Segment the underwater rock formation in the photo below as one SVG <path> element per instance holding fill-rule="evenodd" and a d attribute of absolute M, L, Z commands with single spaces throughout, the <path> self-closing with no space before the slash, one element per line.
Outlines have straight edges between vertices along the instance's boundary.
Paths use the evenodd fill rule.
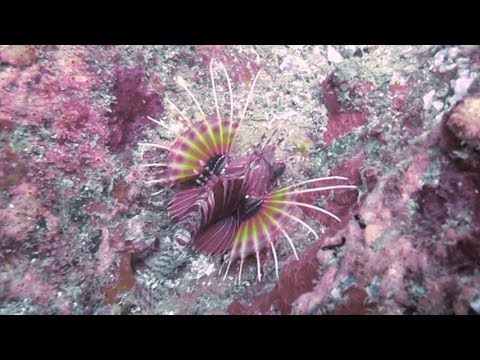
<path fill-rule="evenodd" d="M 341 61 L 328 61 L 328 46 L 0 46 L 0 314 L 475 314 L 480 312 L 480 142 L 479 47 L 454 46 L 331 46 Z M 263 281 L 257 282 L 255 259 L 246 260 L 241 284 L 234 284 L 234 272 L 224 281 L 217 276 L 222 260 L 195 253 L 174 241 L 175 225 L 169 221 L 166 210 L 171 194 L 167 189 L 155 196 L 150 195 L 164 188 L 144 185 L 152 171 L 139 166 L 146 160 L 154 162 L 159 153 L 138 147 L 139 141 L 166 142 L 175 139 L 172 133 L 148 120 L 148 116 L 162 121 L 169 129 L 178 130 L 180 121 L 165 101 L 167 95 L 191 120 L 199 117 L 194 103 L 179 90 L 175 79 L 182 78 L 209 113 L 214 112 L 208 69 L 212 57 L 223 63 L 231 75 L 236 108 L 242 108 L 254 75 L 262 68 L 251 107 L 238 135 L 237 151 L 241 154 L 274 132 L 283 139 L 276 150 L 277 159 L 287 163 L 279 184 L 286 186 L 305 179 L 331 175 L 344 176 L 359 188 L 359 194 L 348 193 L 302 194 L 302 201 L 317 204 L 340 217 L 341 223 L 305 208 L 301 218 L 321 235 L 317 241 L 299 226 L 291 235 L 300 256 L 297 261 L 287 243 L 279 248 L 280 275 L 276 279 L 272 256 L 264 254 Z M 219 81 L 219 101 L 227 113 L 229 106 L 226 81 Z"/>

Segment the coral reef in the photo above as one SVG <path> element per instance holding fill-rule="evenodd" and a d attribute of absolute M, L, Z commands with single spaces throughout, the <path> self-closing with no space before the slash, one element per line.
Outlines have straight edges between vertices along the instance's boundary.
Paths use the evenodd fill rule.
<path fill-rule="evenodd" d="M 0 46 L 0 314 L 478 314 L 480 310 L 480 47 L 474 46 L 42 46 Z M 296 259 L 287 243 L 278 248 L 279 278 L 275 276 L 272 255 L 263 254 L 263 281 L 257 282 L 255 258 L 245 260 L 242 282 L 234 285 L 233 273 L 223 281 L 217 276 L 222 260 L 194 253 L 174 240 L 176 228 L 168 219 L 166 209 L 172 195 L 168 189 L 143 184 L 155 170 L 139 166 L 158 157 L 158 151 L 137 146 L 139 142 L 164 142 L 174 140 L 174 134 L 148 120 L 148 115 L 163 122 L 170 129 L 179 129 L 180 119 L 164 100 L 168 97 L 191 119 L 199 119 L 195 104 L 178 88 L 178 81 L 185 81 L 208 113 L 214 113 L 208 66 L 212 57 L 223 62 L 231 75 L 236 108 L 242 108 L 254 75 L 262 68 L 251 106 L 240 130 L 235 148 L 241 154 L 274 132 L 285 140 L 276 147 L 276 158 L 287 163 L 279 185 L 284 186 L 309 178 L 332 175 L 347 176 L 360 192 L 302 193 L 302 201 L 317 204 L 341 217 L 341 223 L 304 207 L 298 215 L 321 236 L 316 240 L 302 227 L 290 229 L 300 260 Z M 228 83 L 218 80 L 219 103 L 228 112 Z"/>

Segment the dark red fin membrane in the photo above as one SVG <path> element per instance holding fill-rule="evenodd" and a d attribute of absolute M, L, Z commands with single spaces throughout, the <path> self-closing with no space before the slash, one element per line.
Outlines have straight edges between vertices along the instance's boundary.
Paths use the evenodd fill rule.
<path fill-rule="evenodd" d="M 177 221 L 181 220 L 192 211 L 195 203 L 204 193 L 204 189 L 201 187 L 195 187 L 186 189 L 179 192 L 175 195 L 168 208 L 169 216 L 172 220 Z"/>
<path fill-rule="evenodd" d="M 192 244 L 194 249 L 202 253 L 213 256 L 223 254 L 231 248 L 233 240 L 239 225 L 239 220 L 238 213 L 224 218 L 218 221 L 194 237 L 193 243 Z"/>
<path fill-rule="evenodd" d="M 241 199 L 243 180 L 239 179 L 227 179 L 221 180 L 216 176 L 208 185 L 198 186 L 179 191 L 174 197 L 168 208 L 170 218 L 174 221 L 181 224 L 191 235 L 194 239 L 198 232 L 216 225 L 220 221 L 233 215 L 238 217 L 238 214 L 234 214 Z M 223 239 L 226 241 L 232 239 Z"/>

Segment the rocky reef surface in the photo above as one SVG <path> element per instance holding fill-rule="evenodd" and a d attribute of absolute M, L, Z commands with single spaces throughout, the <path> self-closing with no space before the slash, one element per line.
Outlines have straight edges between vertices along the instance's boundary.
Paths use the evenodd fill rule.
<path fill-rule="evenodd" d="M 480 314 L 480 46 L 43 46 L 0 46 L 0 314 Z M 347 176 L 359 189 L 358 193 L 342 191 L 304 196 L 306 202 L 317 203 L 342 218 L 340 223 L 309 209 L 301 209 L 302 219 L 322 235 L 317 241 L 301 226 L 290 231 L 300 257 L 296 260 L 287 242 L 279 247 L 280 275 L 276 279 L 272 258 L 267 253 L 262 261 L 264 280 L 256 282 L 255 259 L 246 262 L 241 284 L 234 284 L 235 268 L 224 281 L 217 276 L 221 260 L 192 252 L 173 240 L 175 225 L 169 221 L 165 208 L 172 196 L 167 189 L 153 196 L 162 187 L 144 185 L 153 173 L 140 165 L 159 156 L 160 152 L 137 145 L 144 140 L 167 144 L 175 139 L 174 133 L 156 125 L 147 116 L 157 119 L 173 130 L 180 130 L 181 121 L 166 101 L 167 97 L 193 120 L 199 116 L 193 102 L 178 85 L 178 79 L 189 86 L 202 106 L 212 114 L 214 108 L 208 66 L 212 57 L 224 63 L 232 82 L 235 109 L 241 109 L 255 73 L 262 71 L 236 145 L 237 154 L 248 152 L 264 134 L 275 133 L 285 139 L 278 147 L 276 157 L 288 165 L 279 183 L 285 185 L 308 178 L 332 175 Z M 219 101 L 229 109 L 227 86 L 218 71 Z"/>

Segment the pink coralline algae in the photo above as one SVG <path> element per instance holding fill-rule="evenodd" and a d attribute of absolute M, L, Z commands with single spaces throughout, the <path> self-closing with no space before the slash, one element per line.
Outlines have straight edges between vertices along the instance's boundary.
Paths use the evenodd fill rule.
<path fill-rule="evenodd" d="M 32 65 L 36 59 L 36 55 L 35 51 L 31 46 L 23 45 L 2 45 L 0 48 L 0 63 L 5 63 L 17 67 L 23 67 Z"/>
<path fill-rule="evenodd" d="M 466 99 L 457 104 L 455 108 L 446 121 L 446 126 L 456 135 L 458 139 L 480 152 L 480 94 Z"/>
<path fill-rule="evenodd" d="M 43 209 L 37 198 L 37 194 L 38 188 L 34 185 L 23 183 L 20 185 L 10 187 L 10 193 L 12 196 L 12 200 L 9 204 L 8 207 L 0 209 L 0 225 L 2 229 L 2 234 L 3 238 L 2 245 L 4 246 L 10 239 L 18 242 L 22 242 L 28 239 L 28 233 L 34 231 L 37 224 L 37 218 L 41 213 Z"/>
<path fill-rule="evenodd" d="M 341 62 L 328 61 L 328 46 L 72 46 L 0 45 L 0 314 L 480 314 L 480 119 L 479 46 L 331 46 L 341 55 Z M 273 182 L 276 188 L 323 176 L 346 176 L 359 190 L 301 194 L 299 200 L 328 210 L 340 217 L 341 223 L 308 208 L 296 209 L 295 214 L 320 235 L 316 238 L 296 224 L 286 227 L 298 251 L 298 261 L 288 244 L 279 244 L 277 260 L 267 251 L 261 254 L 262 282 L 257 282 L 256 257 L 245 259 L 241 281 L 235 281 L 235 270 L 225 277 L 217 275 L 226 261 L 194 252 L 175 241 L 180 226 L 168 218 L 168 206 L 174 195 L 170 188 L 156 184 L 153 189 L 145 184 L 159 169 L 142 167 L 143 162 L 160 163 L 161 152 L 139 146 L 142 141 L 169 144 L 178 135 L 183 117 L 198 119 L 198 108 L 178 85 L 186 82 L 207 114 L 215 114 L 208 66 L 213 58 L 223 63 L 231 76 L 235 114 L 243 109 L 253 77 L 262 70 L 234 150 L 243 155 L 273 134 L 284 140 L 275 144 L 276 158 L 285 162 L 284 173 Z M 216 69 L 218 101 L 223 115 L 230 111 L 228 83 Z M 275 274 L 274 261 L 278 260 L 279 276 Z M 178 112 L 167 100 L 178 105 Z"/>
<path fill-rule="evenodd" d="M 145 79 L 145 73 L 141 68 L 127 69 L 122 68 L 117 71 L 113 91 L 116 98 L 111 110 L 111 114 L 109 122 L 109 129 L 108 146 L 114 152 L 119 152 L 124 150 L 127 145 L 132 146 L 146 126 L 151 126 L 152 123 L 147 120 L 146 116 L 159 117 L 163 111 L 161 100 L 158 94 L 147 90 Z"/>
<path fill-rule="evenodd" d="M 323 141 L 326 146 L 330 145 L 335 139 L 350 132 L 355 128 L 359 127 L 365 124 L 367 119 L 367 114 L 365 111 L 351 110 L 346 110 L 342 108 L 342 104 L 338 97 L 337 91 L 340 84 L 339 80 L 333 75 L 329 75 L 322 84 L 323 97 L 328 113 L 328 121 L 327 130 L 324 136 Z M 363 89 L 362 93 L 371 91 L 372 85 L 368 83 L 360 83 L 358 88 Z"/>
<path fill-rule="evenodd" d="M 464 274 L 472 272 L 478 268 L 480 255 L 480 159 L 479 145 L 480 135 L 478 131 L 480 119 L 478 94 L 468 97 L 455 106 L 451 112 L 446 115 L 443 124 L 443 134 L 442 149 L 446 158 L 442 168 L 439 185 L 435 190 L 436 197 L 442 201 L 449 217 L 439 219 L 443 224 L 443 228 L 450 240 L 447 245 L 436 247 L 435 252 L 448 257 L 440 256 L 442 263 Z M 470 226 L 465 229 L 457 226 L 463 222 L 467 222 Z M 454 223 L 446 220 L 454 218 Z"/>
<path fill-rule="evenodd" d="M 197 47 L 197 51 L 205 66 L 207 67 L 211 60 L 214 59 L 223 63 L 231 70 L 234 84 L 242 84 L 249 85 L 260 68 L 259 64 L 257 63 L 252 55 L 247 56 L 243 58 L 233 57 L 229 51 L 227 46 L 222 46 L 202 45 Z"/>

